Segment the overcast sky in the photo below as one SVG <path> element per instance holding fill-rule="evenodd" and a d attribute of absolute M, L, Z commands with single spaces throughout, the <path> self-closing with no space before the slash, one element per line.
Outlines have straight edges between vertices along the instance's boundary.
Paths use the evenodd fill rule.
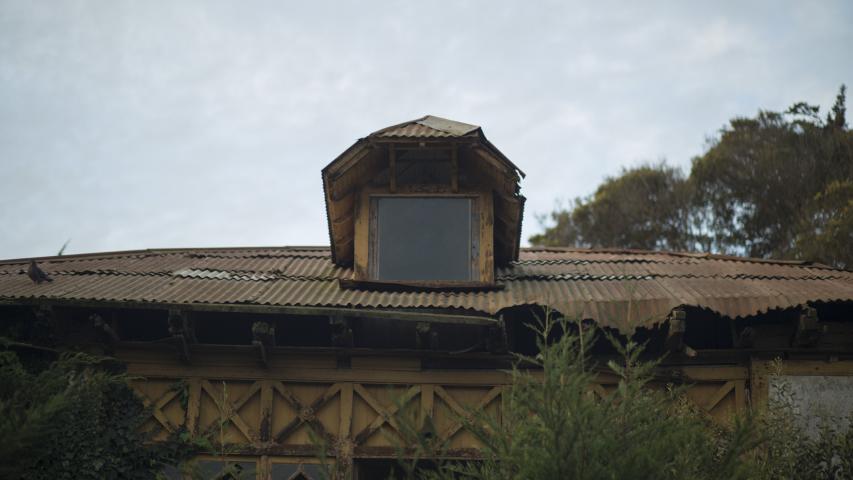
<path fill-rule="evenodd" d="M 686 168 L 714 134 L 734 115 L 754 115 L 759 108 L 782 109 L 801 99 L 829 107 L 841 83 L 853 84 L 853 1 L 687 2 L 483 2 L 159 1 L 0 1 L 0 258 L 53 255 L 69 237 L 68 253 L 162 247 L 328 245 L 320 169 L 360 137 L 385 126 L 429 114 L 481 125 L 489 139 L 528 174 L 521 189 L 528 198 L 524 238 L 540 230 L 534 214 L 548 212 L 558 200 L 588 195 L 605 176 L 617 174 L 622 167 L 663 159 Z"/>

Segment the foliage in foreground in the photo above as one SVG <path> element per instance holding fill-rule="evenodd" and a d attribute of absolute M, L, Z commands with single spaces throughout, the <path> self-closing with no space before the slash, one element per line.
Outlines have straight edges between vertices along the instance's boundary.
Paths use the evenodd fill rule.
<path fill-rule="evenodd" d="M 0 478 L 55 479 L 154 479 L 166 464 L 177 464 L 190 453 L 187 443 L 178 440 L 153 443 L 142 428 L 148 415 L 140 400 L 130 388 L 125 375 L 114 371 L 101 359 L 80 353 L 63 353 L 57 360 L 50 362 L 24 362 L 13 350 L 0 351 Z"/>
<path fill-rule="evenodd" d="M 827 422 L 818 436 L 809 436 L 798 427 L 792 401 L 784 393 L 767 410 L 751 416 L 733 418 L 727 425 L 718 423 L 691 405 L 680 386 L 653 384 L 656 362 L 640 361 L 641 345 L 609 339 L 620 352 L 623 360 L 602 366 L 591 363 L 588 351 L 596 336 L 591 327 L 579 330 L 576 324 L 562 320 L 545 320 L 538 330 L 540 354 L 534 357 L 519 356 L 519 366 L 512 370 L 513 386 L 507 390 L 500 423 L 483 412 L 470 411 L 470 417 L 461 419 L 484 445 L 485 460 L 478 462 L 453 462 L 427 463 L 421 459 L 440 456 L 446 445 L 437 445 L 415 416 L 402 414 L 396 419 L 402 433 L 398 472 L 404 477 L 436 480 L 461 478 L 482 479 L 539 479 L 543 478 L 590 479 L 832 479 L 853 478 L 853 429 L 837 432 Z M 589 389 L 598 373 L 616 374 L 619 386 L 601 399 Z M 557 334 L 563 334 L 557 341 L 545 342 Z M 401 445 L 416 445 L 405 450 Z"/>

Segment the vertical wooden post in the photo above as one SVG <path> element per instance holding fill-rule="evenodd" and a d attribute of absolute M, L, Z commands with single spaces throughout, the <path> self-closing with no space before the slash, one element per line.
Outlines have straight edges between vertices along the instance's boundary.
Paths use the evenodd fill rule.
<path fill-rule="evenodd" d="M 272 421 L 271 417 L 273 409 L 273 388 L 269 380 L 261 380 L 260 401 L 259 435 L 260 442 L 264 443 L 269 442 L 271 437 L 271 429 Z"/>
<path fill-rule="evenodd" d="M 735 406 L 736 412 L 741 413 L 745 410 L 746 406 L 745 380 L 737 380 L 735 383 Z"/>
<path fill-rule="evenodd" d="M 185 424 L 190 435 L 194 436 L 197 434 L 200 412 L 201 380 L 198 378 L 191 378 L 188 380 L 189 386 L 187 408 L 185 415 Z"/>
<path fill-rule="evenodd" d="M 389 188 L 391 193 L 395 193 L 397 188 L 396 169 L 396 154 L 395 150 L 394 145 L 389 145 L 389 174 L 390 186 Z"/>
<path fill-rule="evenodd" d="M 271 480 L 272 471 L 270 459 L 268 455 L 261 455 L 258 462 L 257 467 L 257 475 L 256 473 L 258 479 L 267 480 Z"/>
<path fill-rule="evenodd" d="M 351 435 L 353 404 L 353 384 L 349 382 L 341 383 L 340 402 L 340 413 L 339 436 L 342 439 L 347 438 Z"/>
<path fill-rule="evenodd" d="M 434 417 L 434 385 L 430 384 L 423 384 L 421 387 L 421 414 L 420 423 L 422 428 L 425 422 L 427 417 L 432 418 Z"/>
<path fill-rule="evenodd" d="M 350 382 L 341 383 L 340 397 L 340 419 L 338 433 L 336 458 L 338 466 L 337 478 L 346 479 L 353 479 L 353 456 L 354 444 L 352 440 L 352 417 L 354 405 L 353 404 L 353 384 Z"/>

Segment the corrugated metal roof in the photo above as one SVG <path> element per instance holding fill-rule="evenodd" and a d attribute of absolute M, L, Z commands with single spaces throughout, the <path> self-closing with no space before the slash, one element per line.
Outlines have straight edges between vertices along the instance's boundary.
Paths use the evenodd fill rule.
<path fill-rule="evenodd" d="M 446 138 L 461 137 L 473 133 L 481 128 L 478 126 L 430 115 L 413 120 L 382 129 L 371 134 L 370 137 L 391 138 Z"/>
<path fill-rule="evenodd" d="M 258 305 L 414 309 L 451 309 L 493 315 L 508 307 L 533 304 L 552 307 L 566 315 L 592 318 L 603 324 L 625 331 L 662 321 L 671 309 L 683 305 L 703 307 L 733 318 L 820 301 L 853 300 L 853 272 L 800 262 L 782 262 L 693 254 L 604 250 L 522 249 L 519 261 L 497 271 L 503 290 L 470 292 L 396 292 L 341 289 L 338 280 L 352 278 L 352 270 L 332 264 L 327 247 L 284 247 L 272 248 L 152 250 L 40 258 L 39 263 L 56 281 L 35 286 L 26 275 L 28 259 L 0 261 L 0 299 L 17 300 L 38 298 L 62 300 L 163 302 L 169 303 L 252 304 Z"/>

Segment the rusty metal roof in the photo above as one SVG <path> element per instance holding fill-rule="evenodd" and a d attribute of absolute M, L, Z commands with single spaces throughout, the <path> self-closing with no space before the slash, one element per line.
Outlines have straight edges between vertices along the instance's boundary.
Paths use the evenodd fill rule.
<path fill-rule="evenodd" d="M 466 136 L 475 132 L 481 128 L 478 126 L 430 115 L 399 124 L 384 128 L 369 135 L 370 137 L 391 138 L 450 138 Z"/>
<path fill-rule="evenodd" d="M 496 272 L 502 290 L 470 292 L 397 292 L 342 289 L 337 280 L 352 278 L 352 270 L 334 265 L 326 247 L 278 247 L 266 248 L 148 250 L 38 258 L 39 265 L 56 281 L 35 286 L 26 275 L 28 259 L 0 261 L 0 299 L 10 302 L 37 299 L 95 301 L 128 301 L 176 304 L 191 303 L 401 309 L 434 309 L 493 315 L 508 307 L 533 304 L 552 307 L 566 315 L 596 319 L 600 324 L 628 331 L 662 321 L 673 308 L 684 305 L 706 308 L 728 317 L 743 317 L 814 302 L 853 300 L 853 272 L 805 262 L 773 261 L 709 255 L 657 252 L 563 249 L 522 249 L 519 260 Z"/>

